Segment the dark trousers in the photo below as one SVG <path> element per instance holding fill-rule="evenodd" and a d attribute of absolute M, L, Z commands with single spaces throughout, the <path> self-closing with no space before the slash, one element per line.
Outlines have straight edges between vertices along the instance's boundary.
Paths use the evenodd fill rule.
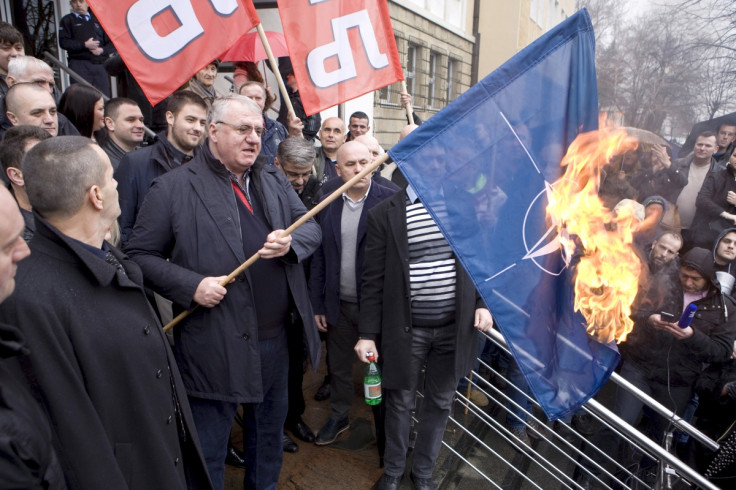
<path fill-rule="evenodd" d="M 406 390 L 384 390 L 386 407 L 385 421 L 386 435 L 385 462 L 385 473 L 390 476 L 400 477 L 404 473 L 411 426 L 412 411 L 415 405 L 415 394 L 420 372 L 426 363 L 423 391 L 424 396 L 418 414 L 417 438 L 414 446 L 412 473 L 419 478 L 431 478 L 436 460 L 442 441 L 459 377 L 455 375 L 455 348 L 456 330 L 454 325 L 437 328 L 413 328 L 411 357 L 409 365 L 413 386 Z"/>
<path fill-rule="evenodd" d="M 282 434 L 288 406 L 288 347 L 285 329 L 278 337 L 259 341 L 261 364 L 261 373 L 264 398 L 261 403 L 242 404 L 243 412 L 244 450 L 246 465 L 244 489 L 276 489 L 282 462 L 283 451 L 282 444 Z M 224 488 L 224 470 L 227 445 L 234 417 L 237 407 L 237 403 L 190 397 L 189 402 L 202 447 L 203 452 L 213 485 L 216 490 Z"/>
<path fill-rule="evenodd" d="M 301 417 L 305 410 L 305 402 L 302 388 L 303 384 L 305 351 L 303 336 L 303 323 L 300 317 L 295 313 L 291 322 L 287 327 L 287 331 L 289 355 L 288 392 L 288 404 L 287 423 L 293 423 Z"/>
<path fill-rule="evenodd" d="M 83 60 L 76 60 L 70 59 L 68 62 L 69 68 L 75 72 L 96 88 L 106 96 L 110 98 L 110 85 L 109 76 L 103 64 L 95 64 L 89 61 Z M 70 83 L 76 83 L 73 78 Z"/>
<path fill-rule="evenodd" d="M 329 354 L 328 360 L 331 378 L 331 393 L 330 397 L 331 409 L 331 418 L 338 420 L 348 417 L 349 411 L 352 404 L 354 395 L 353 378 L 353 365 L 357 361 L 354 350 L 358 338 L 357 325 L 358 327 L 359 309 L 357 303 L 340 301 L 340 315 L 337 325 L 329 325 L 328 330 L 327 347 Z"/>

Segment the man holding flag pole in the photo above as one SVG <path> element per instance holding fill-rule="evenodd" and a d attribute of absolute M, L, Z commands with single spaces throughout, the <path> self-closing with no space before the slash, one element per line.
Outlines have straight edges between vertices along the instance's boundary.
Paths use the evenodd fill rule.
<path fill-rule="evenodd" d="M 491 306 L 501 329 L 535 395 L 550 418 L 558 418 L 572 412 L 592 396 L 605 381 L 619 358 L 616 351 L 588 337 L 581 325 L 581 315 L 573 312 L 570 276 L 556 243 L 545 243 L 544 199 L 561 173 L 559 165 L 567 147 L 579 132 L 595 129 L 597 112 L 592 27 L 585 11 L 564 21 L 430 120 L 390 152 L 457 257 L 456 275 L 465 269 L 487 305 Z M 401 79 L 402 75 L 385 1 L 344 0 L 336 13 L 331 2 L 278 2 L 291 59 L 304 61 L 293 66 L 307 115 Z M 149 25 L 154 13 L 144 13 L 145 3 L 138 1 L 122 16 L 138 20 L 130 25 L 131 51 L 146 51 L 141 59 L 173 60 L 211 33 L 208 22 L 193 22 L 223 4 L 192 3 L 192 16 L 176 12 L 191 38 L 183 49 L 174 50 L 167 42 L 149 43 L 142 35 L 163 37 Z M 497 212 L 496 230 L 505 230 L 492 249 L 481 248 L 473 239 L 480 230 L 467 228 L 478 220 L 467 219 L 468 207 L 449 199 L 464 196 L 471 182 L 492 180 L 510 198 Z M 225 271 L 220 266 L 209 284 L 210 295 L 201 303 L 211 307 L 224 298 Z M 455 151 L 443 170 L 433 170 L 445 178 L 441 188 L 423 163 L 446 153 L 449 141 Z M 258 125 L 242 123 L 213 119 L 209 126 L 219 132 L 238 131 L 253 133 Z M 286 242 L 292 232 L 305 238 L 304 231 L 291 229 L 273 236 L 272 252 L 289 252 Z M 228 22 L 235 13 L 216 11 L 212 22 Z M 182 306 L 190 306 L 194 288 L 180 297 Z M 194 314 L 199 318 L 220 309 L 222 305 Z M 377 352 L 387 361 L 392 356 L 378 344 Z M 171 292 L 181 292 L 180 285 L 170 284 Z M 308 34 L 299 27 L 304 25 L 315 26 Z M 152 227 L 143 226 L 140 234 L 152 232 Z M 152 273 L 148 279 L 158 280 L 163 274 Z M 208 25 L 206 35 L 199 37 L 203 25 Z M 481 329 L 488 321 L 476 318 Z M 159 72 L 139 73 L 144 78 Z M 181 226 L 191 229 L 191 220 Z M 415 477 L 426 480 L 426 472 Z M 326 63 L 337 56 L 338 63 Z M 178 332 L 187 332 L 185 324 Z"/>

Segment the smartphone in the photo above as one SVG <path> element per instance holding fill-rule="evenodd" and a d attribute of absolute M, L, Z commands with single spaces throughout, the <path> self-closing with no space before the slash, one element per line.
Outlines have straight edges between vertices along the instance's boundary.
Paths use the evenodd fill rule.
<path fill-rule="evenodd" d="M 670 313 L 662 311 L 660 314 L 662 321 L 670 323 L 674 323 L 677 319 L 678 318 L 674 315 Z"/>

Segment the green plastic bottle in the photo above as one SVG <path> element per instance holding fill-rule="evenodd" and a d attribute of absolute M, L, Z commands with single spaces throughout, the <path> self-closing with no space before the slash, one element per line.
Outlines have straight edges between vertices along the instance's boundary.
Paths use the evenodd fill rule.
<path fill-rule="evenodd" d="M 368 357 L 369 363 L 365 368 L 364 373 L 364 388 L 365 400 L 368 405 L 375 405 L 380 404 L 382 400 L 381 377 L 380 370 L 375 360 L 375 356 L 371 353 Z"/>

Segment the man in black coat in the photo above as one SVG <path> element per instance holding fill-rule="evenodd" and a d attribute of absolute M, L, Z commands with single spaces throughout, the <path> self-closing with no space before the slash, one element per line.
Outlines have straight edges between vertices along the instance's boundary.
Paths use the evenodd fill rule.
<path fill-rule="evenodd" d="M 420 371 L 426 365 L 423 402 L 417 416 L 419 423 L 413 454 L 412 479 L 416 487 L 424 490 L 434 488 L 431 478 L 458 381 L 473 368 L 477 343 L 476 329 L 489 332 L 493 324 L 491 315 L 436 225 L 410 186 L 403 192 L 398 192 L 375 207 L 368 215 L 358 335 L 360 339 L 354 349 L 361 361 L 367 362 L 367 354 L 371 352 L 382 358 L 386 438 L 384 474 L 379 482 L 379 489 L 398 489 L 405 467 L 414 399 Z M 427 168 L 437 180 L 437 188 L 441 187 L 442 171 L 429 161 Z"/>
<path fill-rule="evenodd" d="M 710 248 L 719 233 L 736 225 L 736 153 L 725 160 L 725 167 L 708 173 L 696 199 L 696 211 L 692 226 L 694 238 L 692 241 L 694 245 L 706 248 Z"/>
<path fill-rule="evenodd" d="M 121 231 L 121 244 L 125 245 L 132 231 L 138 213 L 150 186 L 154 179 L 192 159 L 198 147 L 199 141 L 205 129 L 207 113 L 207 105 L 200 96 L 190 91 L 180 91 L 171 95 L 167 100 L 166 118 L 169 130 L 164 134 L 159 134 L 154 144 L 125 154 L 114 173 L 114 177 L 117 181 L 121 213 L 119 220 Z"/>
<path fill-rule="evenodd" d="M 67 51 L 69 68 L 75 72 L 99 90 L 106 96 L 110 97 L 110 90 L 109 77 L 103 65 L 108 56 L 115 51 L 115 47 L 92 12 L 90 12 L 86 0 L 69 0 L 72 11 L 61 19 L 59 25 L 59 45 Z"/>
<path fill-rule="evenodd" d="M 287 138 L 278 145 L 277 154 L 274 159 L 274 165 L 281 170 L 289 181 L 305 207 L 309 210 L 316 206 L 322 196 L 321 184 L 312 173 L 312 167 L 315 154 L 315 147 L 311 143 L 300 136 L 292 136 Z M 312 430 L 304 421 L 302 417 L 306 408 L 303 391 L 304 363 L 305 359 L 303 330 L 301 320 L 298 316 L 293 316 L 294 323 L 288 330 L 289 353 L 288 410 L 285 426 L 296 437 L 306 442 L 314 442 L 315 436 Z M 294 452 L 298 451 L 298 445 L 284 432 L 283 443 L 285 452 Z M 302 263 L 308 278 L 311 256 Z"/>
<path fill-rule="evenodd" d="M 288 356 L 286 322 L 292 314 L 300 316 L 313 367 L 318 364 L 320 347 L 301 262 L 314 252 L 322 237 L 318 225 L 311 219 L 289 236 L 281 237 L 282 231 L 307 212 L 280 169 L 259 157 L 263 120 L 259 105 L 241 95 L 229 95 L 215 100 L 208 118 L 208 139 L 197 156 L 189 163 L 156 179 L 144 200 L 126 250 L 142 268 L 148 285 L 155 291 L 173 301 L 176 310 L 199 307 L 174 329 L 176 352 L 214 486 L 224 487 L 224 463 L 231 426 L 238 404 L 243 405 L 246 470 L 244 488 L 275 488 L 281 467 L 283 428 L 287 410 Z M 261 258 L 225 288 L 220 284 L 230 272 L 257 252 Z"/>
<path fill-rule="evenodd" d="M 27 387 L 19 359 L 28 352 L 22 333 L 15 327 L 0 322 L 0 483 L 1 488 L 35 488 L 66 489 L 61 468 L 52 445 L 51 431 L 48 421 Z M 29 255 L 30 251 L 23 238 L 24 221 L 12 197 L 6 188 L 0 186 L 0 304 L 14 291 L 17 264 Z"/>
<path fill-rule="evenodd" d="M 32 255 L 18 266 L 16 293 L 0 306 L 0 320 L 17 325 L 28 341 L 30 367 L 52 423 L 54 435 L 68 486 L 75 489 L 188 488 L 211 488 L 185 392 L 172 351 L 156 317 L 144 295 L 140 268 L 103 239 L 119 213 L 116 186 L 108 157 L 92 140 L 81 137 L 56 137 L 37 144 L 23 159 L 25 185 L 36 219 L 36 233 L 30 244 Z"/>

